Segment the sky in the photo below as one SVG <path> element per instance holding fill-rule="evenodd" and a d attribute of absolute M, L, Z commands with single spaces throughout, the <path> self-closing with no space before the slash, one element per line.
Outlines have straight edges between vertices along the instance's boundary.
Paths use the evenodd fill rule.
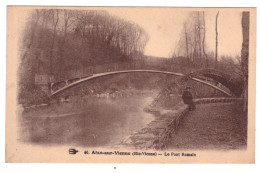
<path fill-rule="evenodd" d="M 185 8 L 170 8 L 162 7 L 158 8 L 148 7 L 92 7 L 89 9 L 105 10 L 112 15 L 134 22 L 140 26 L 146 31 L 149 36 L 149 40 L 145 48 L 144 53 L 146 55 L 154 56 L 163 57 L 167 58 L 171 56 L 178 44 L 183 27 L 184 23 L 188 17 L 191 10 L 193 9 Z M 206 35 L 206 52 L 215 52 L 215 21 L 217 12 L 219 11 L 218 22 L 218 56 L 235 56 L 240 55 L 242 43 L 242 34 L 241 19 L 242 15 L 241 13 L 242 9 L 232 9 L 224 8 L 220 9 L 212 8 L 205 8 L 203 9 L 195 9 L 192 11 L 205 11 Z"/>
<path fill-rule="evenodd" d="M 142 27 L 147 32 L 149 36 L 149 40 L 145 48 L 144 53 L 147 55 L 163 57 L 168 57 L 171 55 L 179 41 L 181 32 L 183 28 L 183 24 L 187 18 L 189 14 L 190 9 L 164 8 L 150 8 L 131 7 L 129 8 L 107 8 L 106 10 L 111 14 L 127 20 L 133 21 Z M 215 52 L 215 20 L 217 12 L 219 10 L 218 25 L 218 52 L 219 56 L 233 56 L 240 55 L 241 48 L 242 42 L 241 11 L 237 10 L 223 9 L 217 9 L 211 8 L 213 9 L 206 9 L 205 13 L 206 31 L 206 51 L 211 51 Z"/>

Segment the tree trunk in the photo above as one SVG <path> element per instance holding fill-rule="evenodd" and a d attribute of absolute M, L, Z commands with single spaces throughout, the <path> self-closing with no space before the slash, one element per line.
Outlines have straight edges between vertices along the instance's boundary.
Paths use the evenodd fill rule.
<path fill-rule="evenodd" d="M 32 24 L 31 35 L 29 45 L 28 43 L 27 47 L 29 50 L 33 44 L 35 34 L 39 19 L 40 19 L 40 14 L 39 10 L 36 10 L 36 18 L 34 23 Z"/>
<path fill-rule="evenodd" d="M 194 36 L 194 44 L 193 59 L 193 63 L 196 68 L 197 66 L 197 32 L 196 25 L 194 25 L 194 33 L 195 31 Z"/>
<path fill-rule="evenodd" d="M 201 51 L 202 53 L 201 48 L 201 32 L 200 34 L 201 30 L 200 32 L 201 28 L 200 24 L 201 26 L 200 21 L 200 14 L 198 11 L 198 37 L 199 51 L 199 63 L 201 66 Z"/>
<path fill-rule="evenodd" d="M 50 74 L 53 75 L 53 56 L 54 46 L 56 35 L 57 27 L 59 19 L 59 14 L 57 9 L 56 14 L 56 21 L 55 18 L 55 12 L 54 10 L 53 17 L 53 35 L 51 44 L 50 55 L 49 59 L 50 63 Z"/>
<path fill-rule="evenodd" d="M 244 106 L 243 110 L 245 111 L 247 110 L 248 92 L 248 66 L 249 48 L 249 12 L 243 12 L 242 15 L 242 20 L 241 25 L 242 23 L 243 40 L 241 54 L 241 65 L 244 78 L 244 88 L 243 92 L 244 102 Z"/>
<path fill-rule="evenodd" d="M 217 12 L 216 19 L 215 31 L 216 33 L 216 43 L 215 56 L 215 68 L 217 68 L 218 56 L 218 36 L 217 23 L 219 12 Z"/>
<path fill-rule="evenodd" d="M 204 57 L 205 57 L 206 65 L 207 69 L 208 67 L 208 59 L 207 55 L 205 51 L 205 37 L 206 33 L 205 24 L 205 16 L 203 11 L 203 40 L 202 44 L 204 45 L 202 45 Z"/>
<path fill-rule="evenodd" d="M 186 22 L 185 24 L 185 34 L 186 48 L 186 54 L 188 61 L 188 66 L 190 66 L 189 52 L 188 49 L 189 51 L 188 44 L 188 39 L 186 27 Z"/>

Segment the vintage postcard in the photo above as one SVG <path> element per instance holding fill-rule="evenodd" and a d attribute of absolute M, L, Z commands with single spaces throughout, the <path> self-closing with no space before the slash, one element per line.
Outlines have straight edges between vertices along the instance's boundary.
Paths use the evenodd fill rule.
<path fill-rule="evenodd" d="M 7 6 L 7 82 L 6 89 L 6 162 L 13 163 L 159 163 L 255 163 L 255 90 L 256 32 L 256 8 L 194 8 L 138 7 L 73 7 Z"/>

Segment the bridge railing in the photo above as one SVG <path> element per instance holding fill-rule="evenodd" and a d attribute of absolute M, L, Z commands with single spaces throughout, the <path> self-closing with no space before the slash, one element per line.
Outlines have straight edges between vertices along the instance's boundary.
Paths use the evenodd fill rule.
<path fill-rule="evenodd" d="M 90 67 L 84 68 L 83 70 L 69 71 L 68 70 L 67 76 L 63 77 L 63 79 L 58 81 L 55 81 L 50 84 L 51 92 L 51 93 L 56 91 L 64 87 L 81 79 L 96 74 L 110 72 L 118 71 L 133 70 L 138 70 L 142 69 L 149 70 L 168 71 L 172 71 L 172 68 L 166 69 L 168 68 L 163 68 L 158 66 L 150 65 L 145 65 L 126 63 L 122 63 L 118 64 L 113 64 L 101 65 Z"/>
<path fill-rule="evenodd" d="M 130 70 L 138 70 L 142 69 L 151 70 L 156 70 L 171 71 L 173 72 L 174 70 L 169 65 L 169 68 L 165 67 L 163 68 L 158 66 L 150 65 L 135 64 L 129 63 L 112 63 L 114 64 L 99 65 L 83 68 L 85 69 L 80 69 L 67 71 L 67 73 L 63 75 L 64 76 L 60 79 L 56 79 L 51 83 L 55 83 L 68 80 L 69 79 L 79 78 L 90 75 L 101 73 L 117 71 Z"/>

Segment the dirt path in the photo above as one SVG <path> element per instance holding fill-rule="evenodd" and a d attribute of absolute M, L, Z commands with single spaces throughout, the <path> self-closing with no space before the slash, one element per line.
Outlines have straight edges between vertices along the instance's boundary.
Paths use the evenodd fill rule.
<path fill-rule="evenodd" d="M 219 103 L 212 104 L 205 104 L 197 105 L 197 109 L 195 111 L 191 112 L 184 117 L 177 131 L 172 135 L 172 139 L 169 144 L 168 149 L 213 149 L 222 150 L 237 149 L 241 149 L 246 147 L 247 137 L 247 117 L 245 113 L 242 113 L 242 109 L 239 105 L 232 103 L 227 104 Z"/>

